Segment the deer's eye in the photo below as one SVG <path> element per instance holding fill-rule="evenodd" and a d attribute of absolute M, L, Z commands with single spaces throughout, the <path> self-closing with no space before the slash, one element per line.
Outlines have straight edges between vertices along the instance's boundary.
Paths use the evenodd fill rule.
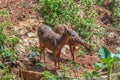
<path fill-rule="evenodd" d="M 74 37 L 76 35 L 71 35 Z"/>

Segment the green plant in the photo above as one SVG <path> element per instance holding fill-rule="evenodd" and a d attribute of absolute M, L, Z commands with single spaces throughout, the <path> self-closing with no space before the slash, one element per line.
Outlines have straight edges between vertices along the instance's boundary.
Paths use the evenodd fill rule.
<path fill-rule="evenodd" d="M 32 1 L 30 0 L 25 0 L 27 1 L 23 1 L 21 4 L 21 7 L 24 8 L 30 8 L 31 6 Z"/>
<path fill-rule="evenodd" d="M 30 48 L 31 52 L 32 52 L 29 56 L 29 58 L 34 60 L 36 57 L 40 57 L 40 52 L 39 47 L 32 47 L 34 48 Z M 40 61 L 38 61 L 36 65 L 40 67 L 43 67 L 45 70 L 46 65 Z"/>
<path fill-rule="evenodd" d="M 77 78 L 79 78 L 79 74 L 78 71 L 80 70 L 81 66 L 81 64 L 78 64 L 72 63 L 71 67 L 72 65 L 72 69 L 77 80 Z M 71 69 L 70 68 L 70 70 L 71 70 Z M 78 80 L 79 80 L 79 79 L 78 79 Z"/>
<path fill-rule="evenodd" d="M 52 74 L 52 73 L 48 71 L 45 71 L 41 73 L 44 77 L 40 80 L 57 80 L 57 76 Z"/>
<path fill-rule="evenodd" d="M 3 60 L 3 62 L 8 61 L 11 65 L 11 63 L 15 63 L 17 58 L 19 57 L 16 56 L 18 52 L 14 49 L 15 45 L 18 43 L 19 39 L 16 35 L 18 33 L 16 33 L 14 28 L 13 27 L 12 23 L 7 21 L 3 19 L 3 20 L 0 21 L 0 58 L 4 59 Z M 6 15 L 10 15 L 8 10 L 4 9 L 3 8 L 0 12 L 0 17 L 3 18 L 7 18 L 10 17 Z"/>
<path fill-rule="evenodd" d="M 19 38 L 15 36 L 16 37 L 12 37 L 10 38 L 12 46 L 13 47 L 15 47 L 19 40 Z"/>
<path fill-rule="evenodd" d="M 92 4 L 96 1 L 94 0 L 80 0 L 80 1 L 84 6 L 84 8 L 88 8 L 92 6 Z"/>
<path fill-rule="evenodd" d="M 67 74 L 67 71 L 70 69 L 65 65 L 61 65 L 60 68 L 60 73 L 61 73 L 59 77 L 59 80 L 66 80 L 66 77 L 70 74 Z"/>
<path fill-rule="evenodd" d="M 1 21 L 3 22 L 0 22 L 1 23 L 0 28 L 0 50 L 2 50 L 2 49 L 8 40 L 8 36 L 5 34 L 5 30 L 4 30 L 6 26 L 8 26 L 6 21 Z"/>
<path fill-rule="evenodd" d="M 3 64 L 1 62 L 0 65 L 0 80 L 14 80 L 16 76 L 15 74 L 9 72 L 9 68 Z"/>
<path fill-rule="evenodd" d="M 32 53 L 32 54 L 29 55 L 29 58 L 36 58 L 34 57 L 41 55 L 39 54 L 40 52 L 39 47 L 35 47 L 30 49 Z"/>
<path fill-rule="evenodd" d="M 14 75 L 16 74 L 11 73 L 9 69 L 9 67 L 12 67 L 12 64 L 16 63 L 16 59 L 18 58 L 17 54 L 18 52 L 14 49 L 16 48 L 14 48 L 17 43 L 18 43 L 19 39 L 17 36 L 16 32 L 14 31 L 16 31 L 13 26 L 11 22 L 7 22 L 9 21 L 6 19 L 10 18 L 10 15 L 8 10 L 6 9 L 1 9 L 0 12 L 0 19 L 1 17 L 0 22 L 0 61 L 1 59 L 0 64 L 0 80 L 14 80 L 16 76 Z"/>
<path fill-rule="evenodd" d="M 40 0 L 40 4 L 42 5 L 41 11 L 43 12 L 41 12 L 44 18 L 46 23 L 52 25 L 53 26 L 58 23 L 66 23 L 71 21 L 72 23 L 73 19 L 73 18 L 77 17 L 77 14 L 79 10 L 78 6 L 76 5 L 77 4 L 72 1 L 74 0 Z"/>
<path fill-rule="evenodd" d="M 46 67 L 46 65 L 44 63 L 40 62 L 39 63 L 38 61 L 37 66 L 41 67 L 45 69 Z"/>
<path fill-rule="evenodd" d="M 115 23 L 115 24 L 119 26 L 120 22 L 119 24 L 120 16 L 120 8 L 119 4 L 116 3 L 116 6 L 114 6 L 115 11 L 114 11 Z"/>
<path fill-rule="evenodd" d="M 120 47 L 119 47 L 117 48 L 116 49 L 118 54 L 120 54 Z"/>
<path fill-rule="evenodd" d="M 120 17 L 120 6 L 117 6 L 116 9 L 116 13 L 117 17 Z"/>
<path fill-rule="evenodd" d="M 84 47 L 80 47 L 82 48 L 79 50 L 80 55 L 81 55 L 85 54 L 86 50 Z"/>
<path fill-rule="evenodd" d="M 16 59 L 17 56 L 16 56 L 17 51 L 14 49 L 14 47 L 17 44 L 19 38 L 16 37 L 13 37 L 11 38 L 9 37 L 9 35 L 6 35 L 6 32 L 3 31 L 1 31 L 2 33 L 0 34 L 0 52 L 1 54 L 0 55 L 3 58 L 3 61 L 6 59 L 11 62 L 10 63 L 15 63 Z M 11 45 L 11 48 L 9 47 Z M 11 43 L 10 45 L 9 43 Z M 3 29 L 4 30 L 4 28 Z M 8 45 L 9 44 L 9 45 Z"/>
<path fill-rule="evenodd" d="M 10 15 L 8 10 L 6 9 L 1 9 L 0 12 L 0 17 L 9 17 Z"/>
<path fill-rule="evenodd" d="M 105 5 L 104 4 L 104 0 L 95 0 L 96 4 L 100 5 L 101 6 Z"/>
<path fill-rule="evenodd" d="M 120 80 L 120 76 L 116 77 L 119 79 L 116 80 Z"/>
<path fill-rule="evenodd" d="M 98 78 L 99 72 L 95 71 L 90 72 L 86 71 L 85 71 L 84 70 L 83 75 L 86 80 L 94 80 L 97 76 Z"/>
<path fill-rule="evenodd" d="M 13 49 L 5 48 L 4 48 L 1 53 L 2 58 L 3 56 L 3 61 L 7 61 L 6 60 L 10 62 L 10 64 L 15 63 L 17 58 L 18 58 L 16 54 L 18 53 Z"/>
<path fill-rule="evenodd" d="M 100 48 L 99 56 L 101 63 L 97 63 L 95 64 L 96 68 L 102 68 L 102 71 L 104 69 L 107 68 L 107 71 L 108 71 L 108 80 L 113 80 L 111 79 L 111 73 L 112 73 L 113 67 L 115 62 L 120 59 L 120 54 L 119 53 L 115 54 L 111 52 L 106 47 L 103 46 L 102 48 Z M 118 51 L 118 52 L 120 52 Z M 118 49 L 119 50 L 119 49 Z"/>

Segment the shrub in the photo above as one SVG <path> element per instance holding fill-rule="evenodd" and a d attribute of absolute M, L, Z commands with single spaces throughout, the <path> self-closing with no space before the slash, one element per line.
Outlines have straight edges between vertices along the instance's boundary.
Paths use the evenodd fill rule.
<path fill-rule="evenodd" d="M 78 9 L 79 6 L 74 3 L 73 0 L 40 0 L 40 4 L 42 5 L 41 12 L 42 10 L 41 14 L 42 14 L 44 18 L 46 23 L 53 26 L 58 23 L 65 23 L 66 21 L 66 23 L 74 20 L 72 19 L 76 17 L 77 17 L 78 11 L 79 13 L 79 7 Z"/>
<path fill-rule="evenodd" d="M 6 66 L 0 62 L 0 80 L 14 80 L 16 76 L 15 74 L 11 73 L 10 72 L 8 66 Z"/>
<path fill-rule="evenodd" d="M 13 63 L 15 63 L 16 59 L 17 58 L 16 53 L 18 53 L 14 48 L 14 47 L 17 43 L 19 40 L 19 38 L 15 35 L 18 33 L 16 33 L 14 28 L 11 22 L 6 21 L 5 19 L 6 17 L 6 19 L 10 17 L 9 15 L 10 15 L 8 10 L 4 9 L 3 9 L 1 10 L 0 11 L 0 18 L 2 18 L 2 20 L 0 22 L 0 58 L 4 59 L 3 60 L 3 62 L 7 60 L 10 64 Z"/>

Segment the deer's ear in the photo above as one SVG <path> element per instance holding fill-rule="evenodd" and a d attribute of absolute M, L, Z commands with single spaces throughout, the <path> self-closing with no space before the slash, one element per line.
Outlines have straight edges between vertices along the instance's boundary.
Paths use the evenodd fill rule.
<path fill-rule="evenodd" d="M 58 26 L 58 25 L 57 23 L 54 27 L 54 30 L 57 30 Z"/>
<path fill-rule="evenodd" d="M 68 30 L 68 26 L 64 24 L 63 25 L 65 30 Z"/>
<path fill-rule="evenodd" d="M 72 24 L 71 29 L 75 30 L 75 28 L 76 28 L 74 24 L 73 26 Z"/>

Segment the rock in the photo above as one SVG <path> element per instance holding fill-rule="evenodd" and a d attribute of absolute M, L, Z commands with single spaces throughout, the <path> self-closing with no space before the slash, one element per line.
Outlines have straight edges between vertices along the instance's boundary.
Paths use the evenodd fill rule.
<path fill-rule="evenodd" d="M 66 52 L 66 48 L 62 48 L 61 50 L 61 54 L 62 52 L 65 56 Z"/>
<path fill-rule="evenodd" d="M 29 32 L 28 35 L 29 39 L 30 38 L 36 37 L 36 34 L 32 32 Z"/>
<path fill-rule="evenodd" d="M 30 23 L 31 26 L 38 26 L 39 24 L 38 20 L 36 19 L 30 19 L 26 22 Z"/>
<path fill-rule="evenodd" d="M 21 44 L 17 44 L 15 48 L 16 48 L 17 51 L 21 52 L 25 52 L 26 51 L 24 46 Z"/>
<path fill-rule="evenodd" d="M 20 28 L 24 28 L 32 26 L 27 22 L 19 22 L 19 24 Z"/>
<path fill-rule="evenodd" d="M 28 38 L 24 38 L 23 41 L 25 43 L 29 43 L 29 39 Z"/>
<path fill-rule="evenodd" d="M 28 33 L 28 32 L 24 27 L 21 31 L 20 29 L 20 35 L 24 35 Z"/>
<path fill-rule="evenodd" d="M 22 44 L 23 42 L 23 40 L 21 39 L 19 39 L 19 43 Z"/>
<path fill-rule="evenodd" d="M 70 49 L 68 45 L 65 45 L 61 50 L 61 54 L 62 52 L 65 56 L 66 53 L 66 49 Z"/>
<path fill-rule="evenodd" d="M 114 38 L 115 37 L 115 33 L 114 32 L 110 32 L 108 35 L 109 38 Z"/>
<path fill-rule="evenodd" d="M 39 42 L 37 38 L 31 38 L 29 41 L 30 47 L 32 47 L 39 46 Z"/>
<path fill-rule="evenodd" d="M 26 43 L 24 43 L 23 46 L 27 46 L 25 47 L 29 46 L 29 43 L 28 42 Z"/>

